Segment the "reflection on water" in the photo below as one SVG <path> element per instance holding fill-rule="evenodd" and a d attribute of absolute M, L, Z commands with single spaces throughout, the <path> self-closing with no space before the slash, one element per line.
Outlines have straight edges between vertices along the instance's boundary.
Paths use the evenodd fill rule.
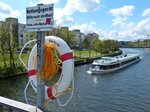
<path fill-rule="evenodd" d="M 86 65 L 80 66 L 75 68 L 75 89 L 73 98 L 70 103 L 66 106 L 64 107 L 60 107 L 57 102 L 58 101 L 50 101 L 49 104 L 48 109 L 49 107 L 50 112 L 149 112 L 150 110 L 150 93 L 150 57 L 150 51 L 142 49 L 122 49 L 126 52 L 131 53 L 138 53 L 143 57 L 141 61 L 133 65 L 113 73 L 102 75 L 91 75 L 86 73 L 87 70 L 90 65 Z M 8 79 L 0 79 L 0 95 L 21 101 L 25 102 L 24 95 L 23 91 L 26 85 L 28 79 L 27 76 L 18 76 L 20 77 L 16 77 Z M 28 99 L 30 103 L 35 105 L 36 103 L 36 94 L 30 86 L 28 89 L 27 93 Z M 70 95 L 69 93 L 65 93 L 63 96 L 59 97 L 60 100 L 63 104 L 68 99 Z"/>
<path fill-rule="evenodd" d="M 93 76 L 93 80 L 94 84 L 97 84 L 98 82 L 96 75 L 94 78 Z"/>

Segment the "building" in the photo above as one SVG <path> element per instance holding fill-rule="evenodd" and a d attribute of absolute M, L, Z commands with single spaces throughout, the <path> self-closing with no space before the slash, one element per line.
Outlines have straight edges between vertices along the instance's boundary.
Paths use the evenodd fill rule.
<path fill-rule="evenodd" d="M 82 45 L 85 38 L 85 34 L 83 33 L 81 33 L 81 41 Z"/>
<path fill-rule="evenodd" d="M 33 38 L 33 33 L 28 33 L 26 29 L 26 24 L 19 23 L 17 18 L 16 18 L 8 17 L 10 18 L 6 18 L 5 21 L 0 21 L 0 24 L 4 23 L 8 23 L 9 26 L 11 31 L 12 31 L 12 36 L 14 39 L 17 46 L 22 46 L 28 41 L 31 39 L 35 38 L 34 36 Z"/>
<path fill-rule="evenodd" d="M 95 40 L 93 39 L 98 39 L 99 37 L 99 35 L 98 34 L 93 32 L 94 33 L 88 33 L 87 36 L 90 41 Z"/>
<path fill-rule="evenodd" d="M 26 42 L 27 43 L 30 39 L 31 40 L 36 38 L 36 32 L 27 32 L 26 25 L 26 24 L 19 23 L 18 26 L 18 34 L 19 46 L 24 46 Z M 33 45 L 30 44 L 25 48 L 29 48 Z"/>
<path fill-rule="evenodd" d="M 8 17 L 10 18 L 6 18 L 5 20 L 6 24 L 7 22 L 10 26 L 9 25 L 10 29 L 12 32 L 13 37 L 17 45 L 18 46 L 19 46 L 18 33 L 18 19 L 16 18 Z"/>
<path fill-rule="evenodd" d="M 76 47 L 80 49 L 82 48 L 83 43 L 85 36 L 85 34 L 81 32 L 80 31 L 79 29 L 76 29 L 72 31 L 75 33 L 76 40 L 77 38 L 77 43 Z"/>
<path fill-rule="evenodd" d="M 19 23 L 18 26 L 18 37 L 19 45 L 22 46 L 25 44 L 26 40 L 25 39 L 27 32 L 26 28 L 26 24 L 23 24 Z"/>

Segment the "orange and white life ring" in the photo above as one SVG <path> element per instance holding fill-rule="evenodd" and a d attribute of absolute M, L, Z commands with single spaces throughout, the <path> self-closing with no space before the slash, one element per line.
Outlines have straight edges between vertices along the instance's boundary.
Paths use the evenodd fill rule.
<path fill-rule="evenodd" d="M 54 43 L 56 46 L 56 48 L 60 54 L 62 63 L 62 69 L 61 74 L 59 79 L 55 85 L 56 86 L 49 86 L 51 87 L 45 86 L 45 98 L 55 99 L 58 95 L 57 93 L 61 93 L 65 91 L 69 86 L 71 82 L 73 76 L 74 68 L 74 61 L 72 52 L 69 47 L 66 43 L 65 41 L 58 37 L 54 36 L 48 36 L 46 37 L 45 38 L 45 42 L 46 42 Z M 36 55 L 37 55 L 37 45 L 35 45 L 32 49 L 32 50 L 29 57 L 28 64 L 28 73 L 29 81 L 33 89 L 37 92 L 37 75 L 36 77 L 37 70 L 35 69 L 33 57 Z"/>

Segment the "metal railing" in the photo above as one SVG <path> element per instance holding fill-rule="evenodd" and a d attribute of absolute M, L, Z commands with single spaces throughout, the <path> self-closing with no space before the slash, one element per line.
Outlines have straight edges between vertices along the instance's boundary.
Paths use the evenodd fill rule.
<path fill-rule="evenodd" d="M 0 112 L 42 112 L 40 109 L 35 106 L 34 106 L 27 104 L 21 102 L 6 98 L 0 96 Z"/>

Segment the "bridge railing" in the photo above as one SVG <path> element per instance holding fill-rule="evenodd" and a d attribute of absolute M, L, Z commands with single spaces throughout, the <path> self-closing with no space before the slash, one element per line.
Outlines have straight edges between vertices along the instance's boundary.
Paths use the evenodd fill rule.
<path fill-rule="evenodd" d="M 21 102 L 6 98 L 0 96 L 0 112 L 42 112 L 40 109 L 35 106 L 34 106 L 27 104 Z"/>

